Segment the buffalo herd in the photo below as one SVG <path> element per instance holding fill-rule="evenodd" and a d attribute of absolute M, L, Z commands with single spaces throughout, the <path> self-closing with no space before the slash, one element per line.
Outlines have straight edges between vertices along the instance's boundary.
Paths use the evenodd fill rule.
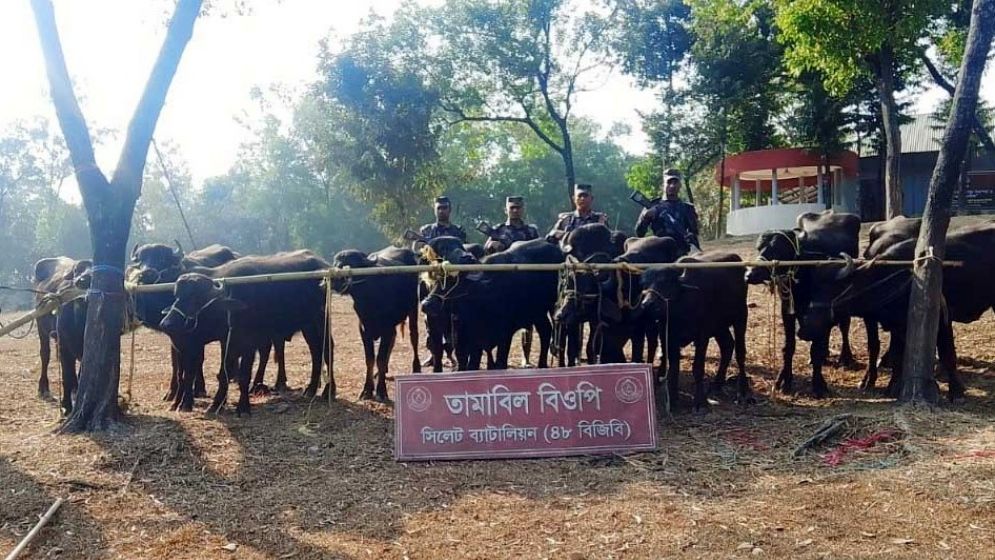
<path fill-rule="evenodd" d="M 691 410 L 705 411 L 709 394 L 721 397 L 728 367 L 735 357 L 737 373 L 733 399 L 745 403 L 753 400 L 746 371 L 747 285 L 766 284 L 779 300 L 784 333 L 783 362 L 774 388 L 787 392 L 795 390 L 792 364 L 797 337 L 810 342 L 811 393 L 819 399 L 831 391 L 821 372 L 828 358 L 830 331 L 839 328 L 843 342 L 838 362 L 842 367 L 857 368 L 849 342 L 850 318 L 861 318 L 867 330 L 868 363 L 860 389 L 874 390 L 880 366 L 892 369 L 887 391 L 893 396 L 900 390 L 909 294 L 913 278 L 909 266 L 874 266 L 874 261 L 914 260 L 920 220 L 899 217 L 871 227 L 862 255 L 858 216 L 829 211 L 799 215 L 796 229 L 767 231 L 756 240 L 757 261 L 770 261 L 768 266 L 746 267 L 738 254 L 717 250 L 682 256 L 678 244 L 668 237 L 630 238 L 599 223 L 577 227 L 556 244 L 541 239 L 514 243 L 504 251 L 488 254 L 451 236 L 419 240 L 417 251 L 393 246 L 369 254 L 355 250 L 341 251 L 328 261 L 306 249 L 269 255 L 241 255 L 219 244 L 189 253 L 159 243 L 135 246 L 125 278 L 134 285 L 172 284 L 172 291 L 134 292 L 129 307 L 133 325 L 143 325 L 170 337 L 172 366 L 167 400 L 176 411 L 192 411 L 195 397 L 206 396 L 203 371 L 205 345 L 216 342 L 222 346 L 217 388 L 209 411 L 224 407 L 230 382 L 239 384 L 238 414 L 250 412 L 250 394 L 272 390 L 263 382 L 271 350 L 275 355 L 277 375 L 273 390 L 288 391 L 283 346 L 299 332 L 309 349 L 312 370 L 303 396 L 333 399 L 337 393 L 333 372 L 334 348 L 326 305 L 332 292 L 352 299 L 367 366 L 361 398 L 389 402 L 387 384 L 391 354 L 399 333 L 407 329 L 414 357 L 409 371 L 420 372 L 419 315 L 423 315 L 432 371 L 441 373 L 446 353 L 457 370 L 508 369 L 513 338 L 521 331 L 527 333 L 526 360 L 534 330 L 539 342 L 538 367 L 574 366 L 584 359 L 589 363 L 655 362 L 659 354 L 658 395 L 671 408 L 678 406 L 681 350 L 693 345 Z M 964 263 L 944 271 L 942 312 L 936 341 L 941 378 L 947 381 L 950 400 L 964 398 L 964 387 L 957 374 L 952 322 L 971 323 L 995 305 L 991 281 L 995 274 L 995 224 L 991 222 L 950 231 L 945 258 Z M 78 360 L 82 357 L 86 297 L 63 303 L 57 313 L 38 318 L 41 364 L 38 394 L 47 395 L 52 338 L 56 340 L 62 375 L 64 413 L 72 410 Z M 229 280 L 248 276 L 406 266 L 435 262 L 458 264 L 577 264 L 564 271 L 454 271 L 439 266 L 429 273 L 336 274 L 330 281 L 310 273 L 289 281 L 252 283 Z M 57 256 L 36 263 L 34 282 L 39 299 L 70 286 L 88 289 L 91 263 Z M 644 270 L 634 265 L 675 262 L 732 264 L 724 267 Z M 718 370 L 707 388 L 704 380 L 706 351 L 713 338 L 719 349 Z M 799 260 L 837 260 L 834 266 L 792 267 L 778 263 Z M 880 360 L 879 328 L 891 333 L 890 348 Z M 617 270 L 599 270 L 579 263 L 619 263 Z M 329 373 L 324 389 L 320 385 L 325 367 Z M 857 256 L 872 263 L 857 266 Z"/>

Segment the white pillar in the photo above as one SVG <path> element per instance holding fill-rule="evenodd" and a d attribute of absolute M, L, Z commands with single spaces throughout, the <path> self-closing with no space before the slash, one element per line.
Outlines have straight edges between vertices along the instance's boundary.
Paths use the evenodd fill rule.
<path fill-rule="evenodd" d="M 740 182 L 738 175 L 737 175 L 733 182 L 733 186 L 732 199 L 731 203 L 732 205 L 732 210 L 738 210 L 740 207 L 740 199 L 741 195 Z"/>
<path fill-rule="evenodd" d="M 817 204 L 824 204 L 824 179 L 821 165 L 817 167 Z"/>
<path fill-rule="evenodd" d="M 777 170 L 772 168 L 772 187 L 770 203 L 771 206 L 779 204 L 778 197 L 779 194 L 778 187 Z"/>

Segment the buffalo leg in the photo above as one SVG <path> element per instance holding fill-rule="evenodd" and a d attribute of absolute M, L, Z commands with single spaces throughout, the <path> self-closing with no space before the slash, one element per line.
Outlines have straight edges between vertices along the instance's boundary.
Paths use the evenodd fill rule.
<path fill-rule="evenodd" d="M 253 364 L 256 353 L 256 349 L 250 345 L 248 350 L 242 353 L 241 359 L 238 365 L 238 370 L 239 400 L 236 409 L 236 413 L 239 417 L 243 414 L 250 414 L 251 410 L 250 401 L 250 381 L 252 373 Z"/>
<path fill-rule="evenodd" d="M 321 374 L 323 362 L 329 366 L 329 380 L 322 393 L 322 399 L 334 400 L 336 393 L 336 388 L 332 366 L 334 357 L 334 342 L 331 336 L 325 336 L 324 313 L 311 324 L 306 326 L 302 331 L 305 341 L 308 346 L 312 361 L 310 381 L 304 392 L 304 397 L 313 397 L 317 395 L 321 380 Z"/>
<path fill-rule="evenodd" d="M 522 367 L 527 367 L 531 364 L 530 359 L 531 351 L 533 343 L 533 331 L 531 326 L 526 328 L 521 337 L 521 346 L 523 355 L 522 362 Z"/>
<path fill-rule="evenodd" d="M 194 378 L 197 374 L 198 369 L 202 369 L 204 353 L 203 345 L 193 344 L 178 352 L 180 359 L 180 374 L 178 390 L 173 403 L 173 410 L 184 412 L 189 412 L 193 410 L 194 392 Z"/>
<path fill-rule="evenodd" d="M 878 359 L 880 351 L 880 337 L 877 323 L 873 320 L 869 319 L 864 319 L 867 336 L 868 362 L 866 372 L 859 386 L 862 391 L 872 391 L 875 387 L 878 374 Z"/>
<path fill-rule="evenodd" d="M 812 341 L 811 348 L 812 374 L 812 388 L 814 397 L 820 399 L 829 395 L 828 386 L 824 378 L 822 370 L 828 355 L 829 332 L 827 331 Z"/>
<path fill-rule="evenodd" d="M 681 350 L 679 345 L 675 342 L 671 342 L 667 354 L 667 365 L 666 363 L 668 400 L 670 410 L 676 410 L 679 406 L 679 386 L 680 356 Z"/>
<path fill-rule="evenodd" d="M 360 333 L 363 346 L 366 369 L 365 379 L 363 388 L 359 397 L 360 400 L 372 400 L 374 389 L 373 375 L 375 359 L 375 341 L 361 323 L 360 328 Z"/>
<path fill-rule="evenodd" d="M 77 389 L 76 358 L 68 348 L 60 348 L 58 353 L 61 367 L 62 391 L 61 406 L 63 415 L 68 415 L 72 412 L 73 406 L 73 394 Z"/>
<path fill-rule="evenodd" d="M 707 411 L 707 404 L 706 395 L 704 387 L 705 361 L 709 339 L 704 336 L 699 336 L 694 344 L 694 353 L 692 370 L 694 381 L 694 393 L 692 407 L 693 412 L 698 413 Z"/>
<path fill-rule="evenodd" d="M 584 345 L 586 361 L 589 364 L 596 364 L 598 351 L 596 345 L 597 341 L 595 340 L 598 330 L 592 321 L 589 325 L 589 332 Z M 583 325 L 581 328 L 581 336 L 583 337 L 584 332 Z"/>
<path fill-rule="evenodd" d="M 426 327 L 427 333 L 426 340 L 426 344 L 431 354 L 432 369 L 434 373 L 439 373 L 443 371 L 442 359 L 444 348 L 444 321 L 437 317 L 426 317 Z"/>
<path fill-rule="evenodd" d="M 412 367 L 412 373 L 421 373 L 421 362 L 419 358 L 419 351 L 418 346 L 419 338 L 418 315 L 418 309 L 416 307 L 409 312 L 408 319 L 409 338 L 413 354 Z"/>
<path fill-rule="evenodd" d="M 566 345 L 567 363 L 568 367 L 573 367 L 578 365 L 582 335 L 582 326 L 579 324 L 568 328 Z"/>
<path fill-rule="evenodd" d="M 181 357 L 177 349 L 171 346 L 170 352 L 171 364 L 171 375 L 168 392 L 163 399 L 165 401 L 174 401 L 180 388 L 182 367 L 181 366 Z"/>
<path fill-rule="evenodd" d="M 381 339 L 379 350 L 377 356 L 377 380 L 375 396 L 375 400 L 382 403 L 389 403 L 386 379 L 389 371 L 389 362 L 390 358 L 396 338 L 396 332 L 391 328 Z"/>
<path fill-rule="evenodd" d="M 646 339 L 646 363 L 653 364 L 658 350 L 659 330 L 659 324 L 655 321 L 648 320 L 643 322 L 643 332 Z"/>
<path fill-rule="evenodd" d="M 273 346 L 272 339 L 268 339 L 262 343 L 258 349 L 259 361 L 251 387 L 251 392 L 256 393 L 265 394 L 269 393 L 269 389 L 265 384 L 265 372 L 269 360 L 269 356 Z"/>
<path fill-rule="evenodd" d="M 775 385 L 775 390 L 790 393 L 793 389 L 793 360 L 796 349 L 796 320 L 794 315 L 789 312 L 788 306 L 782 299 L 781 304 L 781 313 L 784 332 L 784 344 L 782 348 L 782 367 L 776 380 Z"/>
<path fill-rule="evenodd" d="M 41 363 L 41 368 L 38 386 L 38 396 L 45 398 L 50 397 L 50 387 L 48 375 L 48 371 L 51 359 L 51 328 L 49 325 L 52 317 L 41 317 L 37 319 L 37 333 L 39 337 L 39 351 Z"/>
<path fill-rule="evenodd" d="M 727 371 L 733 355 L 734 343 L 733 337 L 727 329 L 722 329 L 716 334 L 715 339 L 720 351 L 720 362 L 714 378 L 710 384 L 709 389 L 709 393 L 716 394 L 720 394 L 725 384 Z"/>
<path fill-rule="evenodd" d="M 631 363 L 644 363 L 646 337 L 645 324 L 638 320 L 632 327 L 631 346 Z"/>
<path fill-rule="evenodd" d="M 278 337 L 272 340 L 274 351 L 274 357 L 277 367 L 277 380 L 273 389 L 278 392 L 285 392 L 289 390 L 286 368 L 285 352 L 286 338 Z"/>
<path fill-rule="evenodd" d="M 203 353 L 201 353 L 201 360 L 199 366 L 194 369 L 194 376 L 193 380 L 194 384 L 192 393 L 195 398 L 203 398 L 207 396 L 205 379 L 203 372 Z M 222 341 L 222 350 L 224 350 L 224 341 Z"/>
<path fill-rule="evenodd" d="M 540 345 L 539 359 L 537 364 L 539 368 L 543 369 L 548 368 L 549 362 L 549 355 L 552 333 L 552 326 L 547 316 L 545 314 L 536 320 L 533 324 L 539 339 Z"/>
<path fill-rule="evenodd" d="M 965 395 L 965 388 L 961 381 L 957 372 L 955 343 L 952 330 L 952 326 L 949 320 L 941 316 L 938 332 L 938 350 L 940 361 L 941 369 L 945 371 L 947 375 L 948 385 L 948 398 L 951 402 L 962 400 Z"/>
<path fill-rule="evenodd" d="M 854 370 L 859 367 L 854 357 L 850 342 L 850 331 L 851 321 L 850 317 L 845 317 L 839 321 L 837 325 L 840 331 L 842 340 L 839 361 L 840 366 L 847 369 Z"/>
<path fill-rule="evenodd" d="M 496 369 L 503 370 L 508 369 L 508 363 L 510 351 L 513 342 L 514 332 L 510 333 L 501 340 L 497 346 L 495 363 Z"/>
<path fill-rule="evenodd" d="M 237 353 L 223 347 L 222 358 L 222 364 L 219 369 L 218 380 L 219 385 L 212 403 L 208 408 L 208 413 L 217 413 L 223 408 L 227 401 L 229 386 L 232 379 L 238 379 L 240 375 L 238 354 Z"/>
<path fill-rule="evenodd" d="M 885 352 L 881 356 L 877 366 L 880 368 L 892 368 L 896 360 L 895 353 L 891 344 L 889 346 Z M 897 359 L 899 360 L 903 358 L 900 356 Z"/>

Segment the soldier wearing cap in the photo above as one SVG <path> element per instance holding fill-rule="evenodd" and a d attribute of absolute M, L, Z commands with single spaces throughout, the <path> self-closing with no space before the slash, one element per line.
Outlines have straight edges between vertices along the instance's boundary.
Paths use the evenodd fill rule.
<path fill-rule="evenodd" d="M 654 236 L 674 238 L 683 253 L 695 253 L 700 252 L 698 217 L 696 210 L 693 205 L 680 200 L 679 195 L 682 180 L 680 172 L 675 169 L 667 169 L 664 173 L 663 197 L 651 207 L 643 210 L 638 219 L 636 226 L 636 236 L 641 237 L 645 235 L 648 229 L 652 230 Z"/>
<path fill-rule="evenodd" d="M 551 242 L 559 242 L 571 231 L 583 225 L 598 223 L 608 225 L 607 215 L 600 212 L 593 211 L 593 201 L 592 186 L 588 184 L 575 184 L 574 189 L 574 199 L 575 211 L 559 214 L 557 221 L 545 239 Z"/>
<path fill-rule="evenodd" d="M 533 240 L 540 236 L 536 225 L 524 223 L 524 196 L 507 196 L 506 201 L 506 211 L 507 221 L 493 228 L 492 234 L 485 244 L 485 251 L 491 253 L 506 250 L 513 242 Z"/>
<path fill-rule="evenodd" d="M 446 196 L 440 196 L 435 199 L 435 210 L 436 222 L 424 225 L 420 228 L 418 233 L 427 241 L 444 236 L 451 236 L 457 238 L 466 243 L 466 233 L 462 227 L 456 224 L 450 223 L 451 206 L 450 199 Z M 424 243 L 420 241 L 414 243 L 416 250 Z"/>

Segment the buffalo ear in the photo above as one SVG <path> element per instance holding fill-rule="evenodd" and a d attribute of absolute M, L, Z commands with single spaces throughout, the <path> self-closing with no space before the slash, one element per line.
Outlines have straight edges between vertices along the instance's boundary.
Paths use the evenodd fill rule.
<path fill-rule="evenodd" d="M 221 310 L 229 312 L 235 312 L 247 310 L 249 306 L 240 300 L 226 297 L 218 300 L 217 304 Z"/>

